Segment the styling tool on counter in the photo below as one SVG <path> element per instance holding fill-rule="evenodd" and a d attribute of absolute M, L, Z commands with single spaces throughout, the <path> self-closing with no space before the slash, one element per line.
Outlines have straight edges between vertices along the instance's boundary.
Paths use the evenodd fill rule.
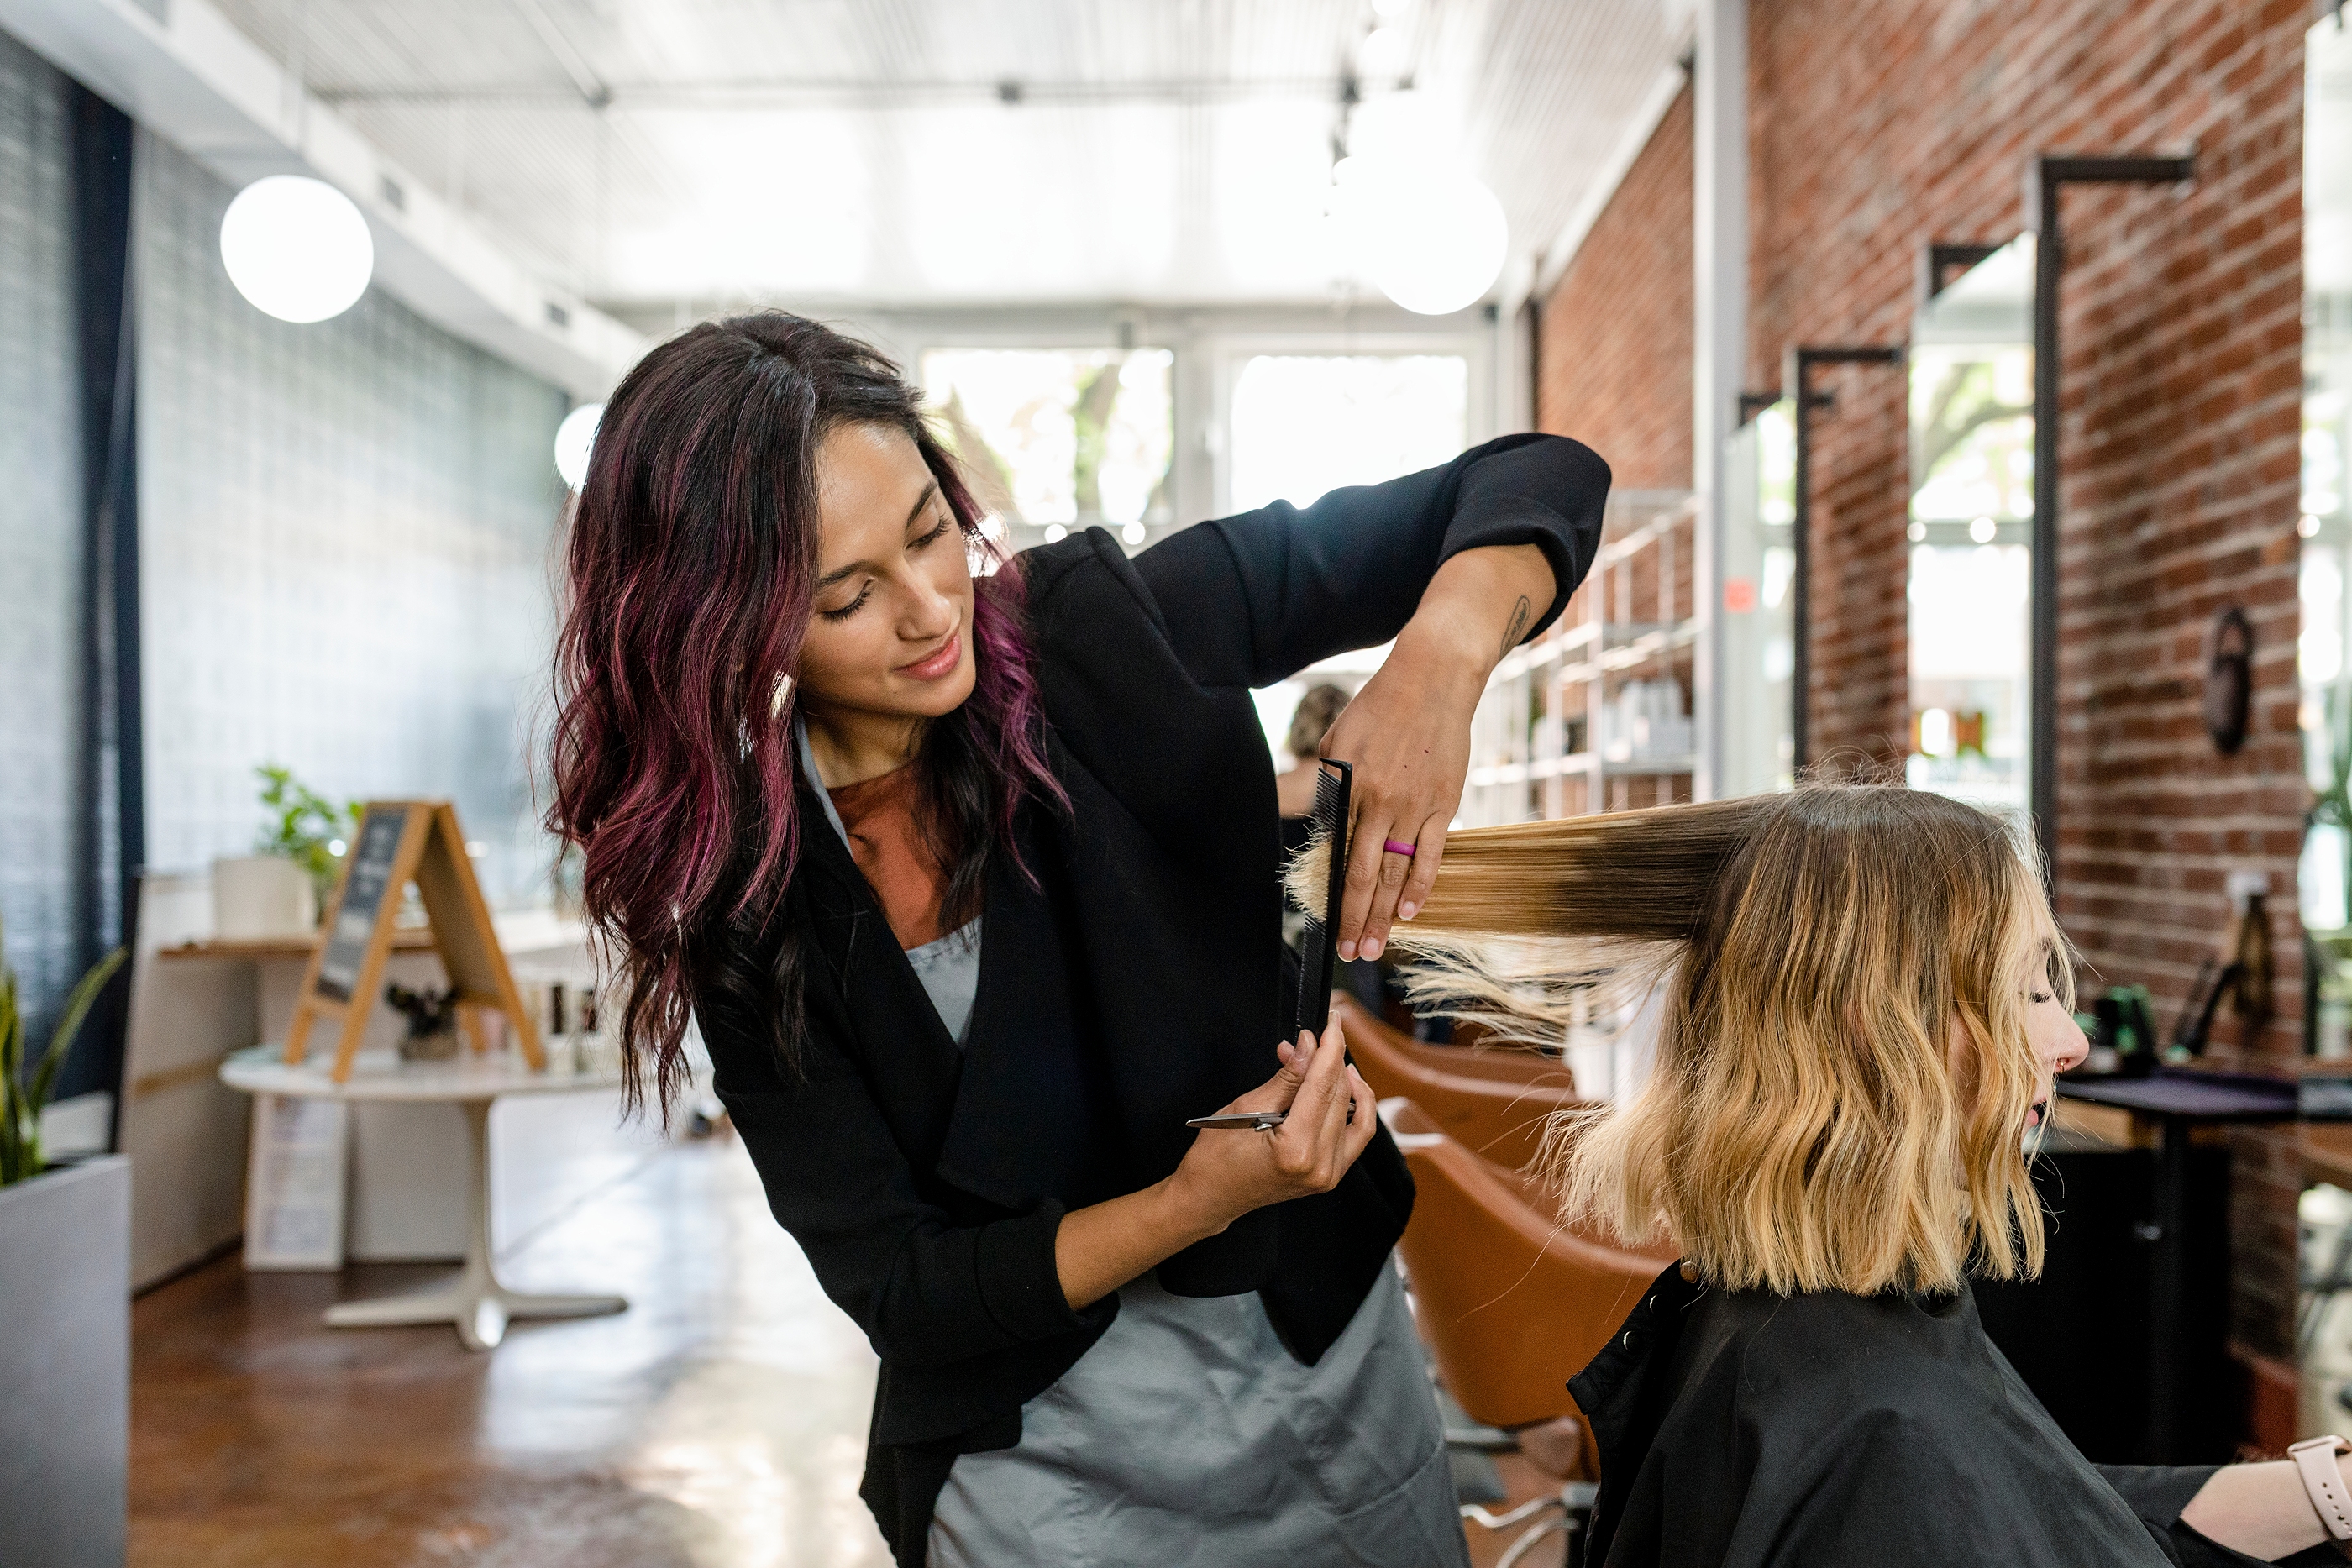
<path fill-rule="evenodd" d="M 2168 1060 L 2183 1061 L 2201 1054 L 2210 1041 L 2211 1026 L 2222 1001 L 2237 989 L 2242 967 L 2235 960 L 2226 964 L 2210 956 L 2202 962 L 2197 980 L 2183 1009 L 2167 1054 Z"/>
<path fill-rule="evenodd" d="M 2089 1011 L 2075 1015 L 2091 1046 L 2083 1065 L 2066 1076 L 2072 1081 L 2119 1076 L 2142 1076 L 2155 1070 L 2160 1049 L 2152 1017 L 2152 998 L 2145 985 L 2113 986 L 2093 1001 Z"/>

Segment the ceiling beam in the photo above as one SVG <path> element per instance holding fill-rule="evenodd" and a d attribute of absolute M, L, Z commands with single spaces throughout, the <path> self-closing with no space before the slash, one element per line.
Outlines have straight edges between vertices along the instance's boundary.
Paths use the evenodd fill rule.
<path fill-rule="evenodd" d="M 801 78 L 709 79 L 688 81 L 612 81 L 573 74 L 573 86 L 541 80 L 456 86 L 427 83 L 318 88 L 315 96 L 331 105 L 465 105 L 474 106 L 723 110 L 826 108 L 876 110 L 992 102 L 1015 108 L 1025 106 L 1202 105 L 1257 101 L 1335 101 L 1340 89 L 1340 78 L 1163 78 L 1120 80 Z"/>

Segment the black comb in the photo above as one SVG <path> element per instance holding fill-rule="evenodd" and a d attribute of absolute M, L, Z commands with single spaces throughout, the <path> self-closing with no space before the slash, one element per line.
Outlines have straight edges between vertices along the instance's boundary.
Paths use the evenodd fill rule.
<path fill-rule="evenodd" d="M 1335 970 L 1335 943 L 1331 935 L 1339 920 L 1345 884 L 1346 855 L 1352 769 L 1348 762 L 1322 758 L 1310 821 L 1309 844 L 1322 841 L 1329 845 L 1328 874 L 1322 913 L 1307 912 L 1299 950 L 1302 961 L 1296 1029 L 1319 1040 L 1328 1024 Z M 1287 1111 L 1272 1110 L 1255 1113 L 1234 1113 L 1188 1119 L 1187 1127 L 1273 1131 L 1286 1122 Z M 1352 1125 L 1354 1111 L 1350 1103 L 1347 1118 Z"/>
<path fill-rule="evenodd" d="M 1328 1023 L 1330 998 L 1336 974 L 1336 933 L 1345 885 L 1352 771 L 1349 762 L 1320 758 L 1318 781 L 1310 819 L 1310 842 L 1325 842 L 1328 848 L 1328 872 L 1322 912 L 1307 911 L 1300 944 L 1301 968 L 1297 1029 L 1319 1039 Z"/>

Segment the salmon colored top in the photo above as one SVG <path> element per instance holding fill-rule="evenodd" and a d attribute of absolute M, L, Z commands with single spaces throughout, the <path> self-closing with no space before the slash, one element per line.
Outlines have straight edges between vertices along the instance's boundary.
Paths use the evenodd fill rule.
<path fill-rule="evenodd" d="M 939 924 L 948 875 L 927 842 L 916 816 L 920 792 L 917 768 L 910 764 L 875 778 L 827 792 L 845 831 L 853 860 L 878 897 L 894 936 L 906 950 L 919 947 L 947 935 Z"/>

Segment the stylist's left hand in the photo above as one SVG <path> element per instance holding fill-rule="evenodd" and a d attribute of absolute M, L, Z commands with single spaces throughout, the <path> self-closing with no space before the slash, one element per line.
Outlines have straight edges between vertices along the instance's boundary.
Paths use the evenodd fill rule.
<path fill-rule="evenodd" d="M 1380 957 L 1395 920 L 1410 920 L 1428 895 L 1443 857 L 1445 834 L 1458 810 L 1469 764 L 1471 719 L 1492 661 L 1481 665 L 1428 640 L 1413 646 L 1409 627 L 1388 658 L 1348 706 L 1325 737 L 1321 754 L 1351 763 L 1353 820 L 1337 950 L 1340 959 Z M 1414 848 L 1411 857 L 1385 849 L 1391 840 Z"/>
<path fill-rule="evenodd" d="M 1548 609 L 1554 593 L 1552 570 L 1538 546 L 1523 545 L 1477 547 L 1454 555 L 1439 568 L 1381 668 L 1343 711 L 1324 739 L 1321 754 L 1353 765 L 1352 823 L 1337 949 L 1340 959 L 1379 958 L 1395 921 L 1411 919 L 1430 894 L 1467 778 L 1471 718 L 1492 671 Z M 1391 841 L 1412 852 L 1391 852 Z"/>

